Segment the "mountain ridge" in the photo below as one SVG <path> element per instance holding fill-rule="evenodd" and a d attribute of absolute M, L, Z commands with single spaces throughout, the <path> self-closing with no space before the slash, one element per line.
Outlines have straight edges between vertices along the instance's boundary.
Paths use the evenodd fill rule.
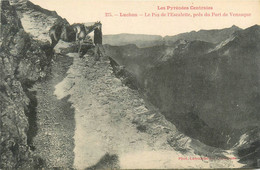
<path fill-rule="evenodd" d="M 140 48 L 162 45 L 173 45 L 176 41 L 181 40 L 193 41 L 196 40 L 204 41 L 216 44 L 226 39 L 233 33 L 239 30 L 241 30 L 242 29 L 234 25 L 232 26 L 227 28 L 219 29 L 214 29 L 204 30 L 204 29 L 197 31 L 193 31 L 182 33 L 175 35 L 169 35 L 163 36 L 159 35 L 139 34 L 124 33 L 108 35 L 104 35 L 104 44 L 118 46 L 130 44 L 134 44 L 138 46 Z"/>

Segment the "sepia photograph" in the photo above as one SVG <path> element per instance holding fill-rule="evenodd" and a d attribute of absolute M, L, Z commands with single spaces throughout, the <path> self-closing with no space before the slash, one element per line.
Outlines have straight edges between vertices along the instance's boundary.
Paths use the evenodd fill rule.
<path fill-rule="evenodd" d="M 0 0 L 0 137 L 0 170 L 13 169 L 56 169 L 87 170 L 113 169 L 260 169 L 260 0 L 124 0 Z"/>

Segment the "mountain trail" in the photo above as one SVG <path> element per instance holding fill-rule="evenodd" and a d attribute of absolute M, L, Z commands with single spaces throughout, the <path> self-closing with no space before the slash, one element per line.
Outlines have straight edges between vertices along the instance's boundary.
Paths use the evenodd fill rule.
<path fill-rule="evenodd" d="M 33 140 L 36 153 L 46 161 L 47 167 L 73 167 L 79 169 L 83 169 L 95 165 L 108 154 L 116 155 L 118 159 L 116 167 L 125 168 L 213 168 L 242 167 L 236 160 L 190 160 L 189 157 L 201 158 L 191 146 L 192 139 L 179 132 L 174 125 L 167 121 L 157 110 L 152 107 L 147 105 L 138 92 L 127 87 L 113 74 L 112 68 L 107 58 L 102 58 L 101 61 L 95 62 L 93 56 L 89 55 L 85 55 L 83 59 L 79 58 L 77 53 L 70 53 L 66 56 L 59 55 L 57 60 L 52 66 L 52 76 L 45 81 L 36 84 L 31 90 L 36 93 L 37 105 L 37 134 Z M 22 16 L 21 20 L 25 31 L 29 33 L 36 39 L 43 41 L 50 41 L 48 34 L 49 29 L 58 18 L 50 16 L 33 9 L 29 9 L 22 12 L 17 12 Z M 61 42 L 56 46 L 63 46 L 68 47 L 68 43 Z M 200 146 L 208 153 L 204 145 L 200 143 Z"/>
<path fill-rule="evenodd" d="M 199 158 L 201 157 L 193 153 L 193 151 L 188 149 L 189 146 L 184 146 L 184 144 L 189 145 L 191 140 L 178 132 L 174 126 L 164 119 L 162 115 L 154 110 L 149 110 L 138 92 L 131 89 L 122 84 L 120 79 L 116 78 L 114 75 L 108 59 L 104 58 L 102 60 L 95 63 L 93 56 L 85 55 L 85 59 L 80 59 L 76 53 L 70 53 L 67 55 L 73 58 L 73 63 L 68 71 L 65 79 L 57 85 L 54 93 L 59 100 L 70 95 L 69 101 L 75 109 L 75 119 L 76 125 L 74 138 L 75 142 L 74 155 L 75 153 L 74 168 L 81 169 L 95 165 L 102 157 L 108 153 L 118 156 L 118 164 L 120 168 L 187 168 L 187 164 L 192 168 L 209 168 L 214 165 L 214 167 L 231 167 L 238 166 L 229 160 L 218 161 L 218 166 L 216 161 L 194 160 L 182 160 L 178 158 L 194 157 Z M 179 137 L 175 142 L 176 146 L 183 147 L 189 150 L 184 154 L 170 146 L 167 140 L 171 136 Z"/>
<path fill-rule="evenodd" d="M 55 90 L 55 85 L 62 81 L 65 76 L 67 71 L 72 63 L 72 59 L 64 56 L 58 55 L 56 60 L 52 65 L 52 73 L 44 80 L 35 84 L 35 85 L 29 90 L 35 94 L 35 99 L 34 101 L 36 104 L 35 112 L 37 125 L 33 129 L 37 132 L 33 140 L 33 146 L 37 155 L 45 160 L 45 163 L 48 168 L 52 168 L 56 167 L 63 168 L 68 168 L 73 166 L 74 156 L 73 150 L 74 148 L 74 141 L 73 139 L 75 127 L 74 112 L 75 111 L 71 104 L 68 100 L 70 96 L 68 96 L 60 100 L 53 94 Z"/>

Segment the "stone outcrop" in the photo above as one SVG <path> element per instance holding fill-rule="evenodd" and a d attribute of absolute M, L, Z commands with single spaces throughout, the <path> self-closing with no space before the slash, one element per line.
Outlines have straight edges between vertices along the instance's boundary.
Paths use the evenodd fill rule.
<path fill-rule="evenodd" d="M 9 1 L 1 1 L 1 39 L 0 46 L 1 44 L 0 57 L 0 89 L 1 117 L 0 122 L 1 136 L 0 155 L 1 153 L 0 162 L 0 169 L 25 169 L 38 167 L 44 162 L 39 158 L 34 157 L 27 143 L 27 132 L 29 129 L 29 124 L 27 114 L 28 108 L 30 104 L 30 98 L 28 98 L 27 94 L 29 86 L 36 81 L 40 80 L 45 77 L 48 70 L 48 65 L 50 65 L 52 56 L 52 49 L 50 48 L 50 44 L 34 40 L 33 40 L 31 36 L 24 31 L 20 20 L 14 7 L 10 5 Z"/>

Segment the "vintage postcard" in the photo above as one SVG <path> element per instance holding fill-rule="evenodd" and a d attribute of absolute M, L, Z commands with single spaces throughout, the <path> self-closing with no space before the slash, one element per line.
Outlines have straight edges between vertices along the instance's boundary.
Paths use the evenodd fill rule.
<path fill-rule="evenodd" d="M 0 169 L 179 169 L 203 169 L 260 168 L 260 29 L 260 0 L 254 0 L 72 0 L 1 0 L 0 83 L 0 127 L 1 131 L 0 160 Z"/>

